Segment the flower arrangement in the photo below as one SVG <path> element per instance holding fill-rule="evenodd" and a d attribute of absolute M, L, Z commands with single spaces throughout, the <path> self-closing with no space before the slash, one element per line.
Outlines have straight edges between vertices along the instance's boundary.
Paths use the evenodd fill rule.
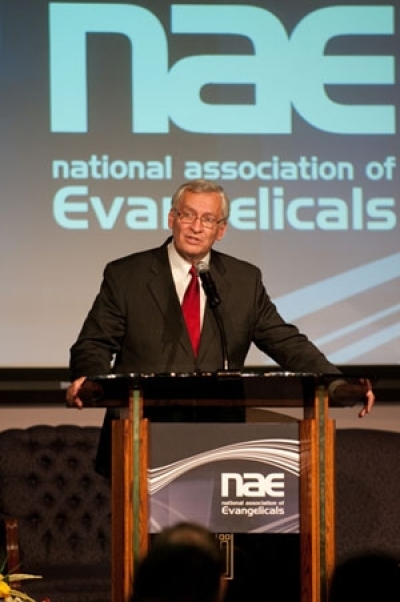
<path fill-rule="evenodd" d="M 13 588 L 13 583 L 17 583 L 29 579 L 38 579 L 43 578 L 39 575 L 36 575 L 20 573 L 4 574 L 3 573 L 6 564 L 5 561 L 1 567 L 0 565 L 0 602 L 11 602 L 36 602 L 25 593 Z"/>

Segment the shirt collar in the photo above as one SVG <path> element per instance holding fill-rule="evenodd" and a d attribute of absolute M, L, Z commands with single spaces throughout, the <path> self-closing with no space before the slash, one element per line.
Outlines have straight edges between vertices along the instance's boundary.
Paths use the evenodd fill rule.
<path fill-rule="evenodd" d="M 187 276 L 191 263 L 184 259 L 177 251 L 175 245 L 173 241 L 168 245 L 168 252 L 169 260 L 171 267 L 172 271 L 176 273 L 180 273 L 183 277 Z M 208 264 L 210 260 L 210 252 L 201 260 Z"/>

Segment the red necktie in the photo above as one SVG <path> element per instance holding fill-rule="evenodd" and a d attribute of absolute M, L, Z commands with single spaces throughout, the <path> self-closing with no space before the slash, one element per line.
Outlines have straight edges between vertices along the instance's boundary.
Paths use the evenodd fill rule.
<path fill-rule="evenodd" d="M 192 266 L 189 272 L 191 275 L 191 280 L 185 292 L 182 304 L 182 309 L 195 355 L 197 355 L 200 337 L 200 294 L 198 278 L 196 270 L 194 266 Z"/>

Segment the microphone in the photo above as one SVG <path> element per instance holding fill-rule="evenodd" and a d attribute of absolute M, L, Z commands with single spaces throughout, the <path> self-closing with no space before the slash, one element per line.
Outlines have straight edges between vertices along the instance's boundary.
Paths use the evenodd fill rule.
<path fill-rule="evenodd" d="M 227 373 L 229 370 L 228 352 L 224 325 L 218 310 L 218 306 L 221 302 L 221 300 L 212 277 L 209 270 L 209 265 L 205 262 L 201 261 L 195 265 L 197 273 L 201 280 L 209 304 L 213 312 L 218 328 L 220 336 L 223 360 L 223 370 Z"/>
<path fill-rule="evenodd" d="M 218 293 L 214 282 L 209 270 L 209 266 L 206 262 L 201 261 L 195 265 L 197 273 L 200 278 L 206 295 L 211 308 L 215 308 L 220 304 L 221 300 Z"/>

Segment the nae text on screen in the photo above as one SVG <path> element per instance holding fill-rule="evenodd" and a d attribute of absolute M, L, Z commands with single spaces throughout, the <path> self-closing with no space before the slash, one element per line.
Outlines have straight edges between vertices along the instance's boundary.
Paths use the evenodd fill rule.
<path fill-rule="evenodd" d="M 62 2 L 49 4 L 50 58 L 50 130 L 55 133 L 88 133 L 87 40 L 89 34 L 113 34 L 125 36 L 129 40 L 131 49 L 131 71 L 130 75 L 132 103 L 132 133 L 168 135 L 172 121 L 177 128 L 193 133 L 210 134 L 291 134 L 293 110 L 313 128 L 329 133 L 349 135 L 392 135 L 396 133 L 395 106 L 391 104 L 365 104 L 363 86 L 390 86 L 395 84 L 395 57 L 388 54 L 335 55 L 326 52 L 329 41 L 342 37 L 353 37 L 355 42 L 375 36 L 393 36 L 395 31 L 395 8 L 389 5 L 331 6 L 312 11 L 299 21 L 289 35 L 284 25 L 273 13 L 260 7 L 241 5 L 171 5 L 169 41 L 161 21 L 149 9 L 131 4 Z M 183 57 L 170 65 L 170 47 L 181 34 L 217 36 L 232 35 L 242 36 L 252 45 L 252 54 L 210 54 L 205 41 L 205 53 Z M 246 104 L 210 103 L 202 100 L 202 91 L 207 87 L 223 89 L 223 85 L 245 87 L 252 89 L 254 101 Z M 349 93 L 354 94 L 354 100 L 341 103 L 328 96 L 327 87 L 344 86 Z"/>

